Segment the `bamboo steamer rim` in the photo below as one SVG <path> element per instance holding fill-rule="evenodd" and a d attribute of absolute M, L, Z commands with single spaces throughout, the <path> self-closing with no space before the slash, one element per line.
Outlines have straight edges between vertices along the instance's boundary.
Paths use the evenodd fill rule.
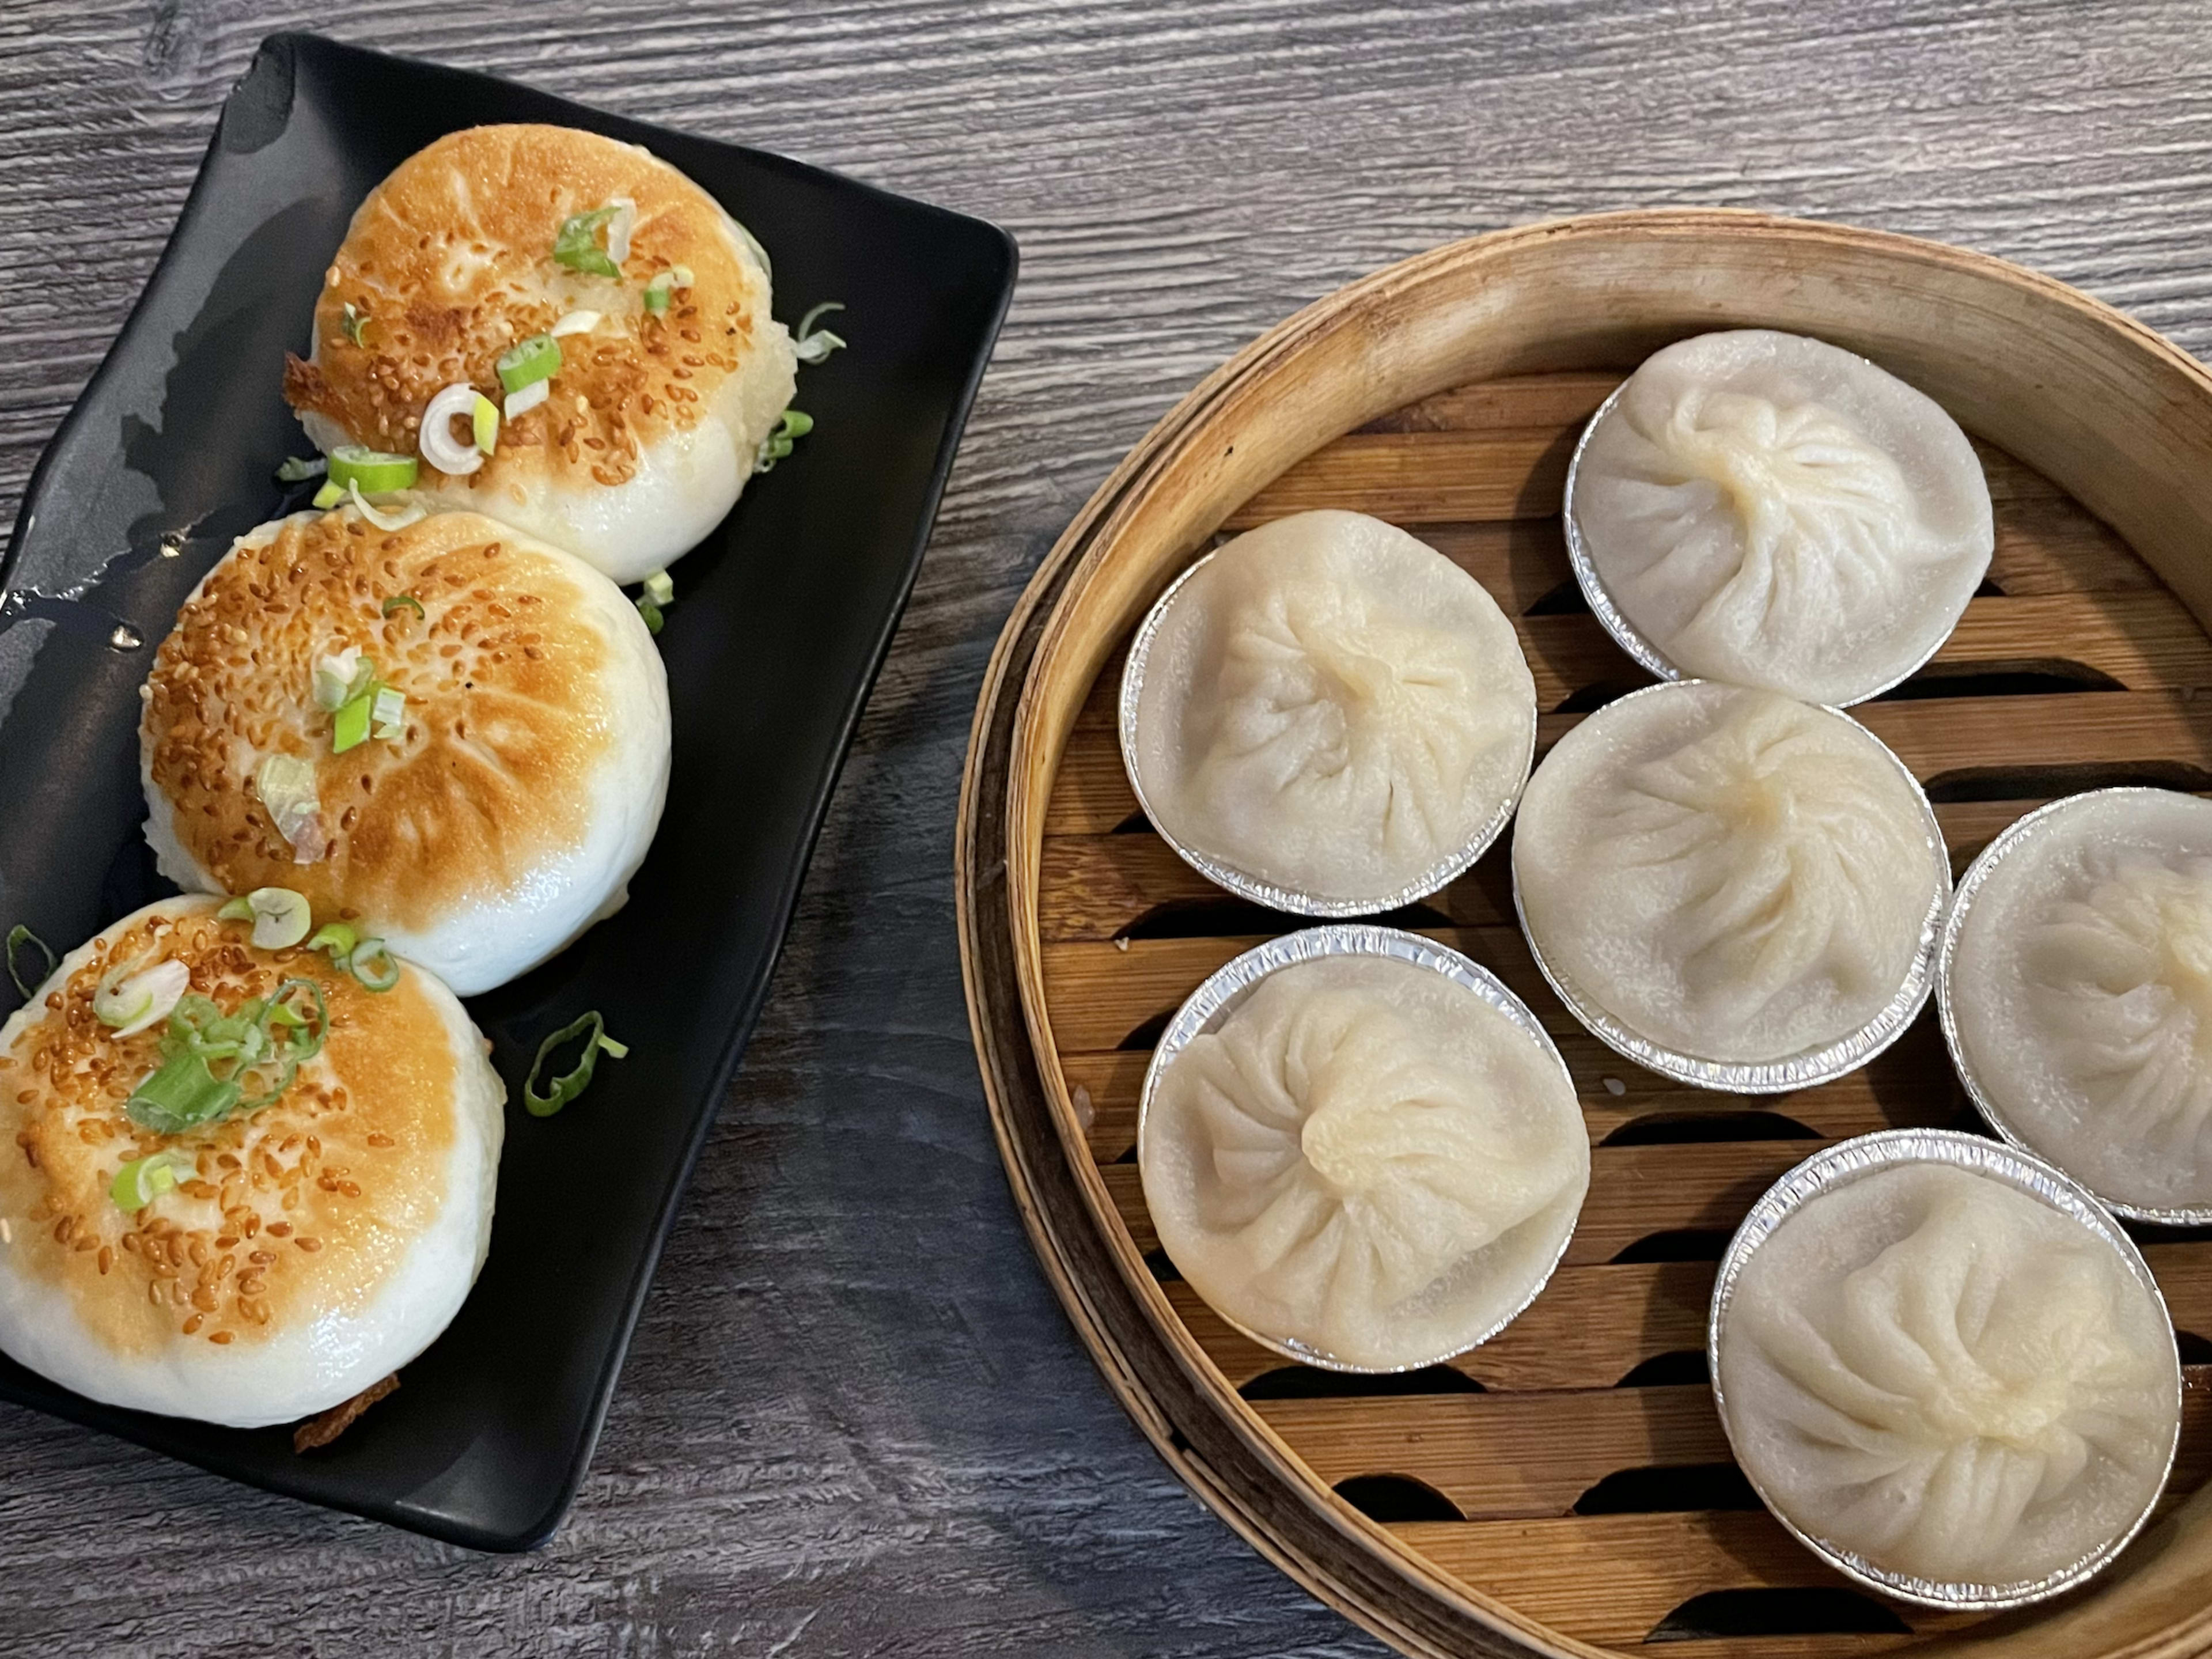
<path fill-rule="evenodd" d="M 955 845 L 963 982 L 995 1134 L 1023 1220 L 1047 1274 L 1112 1389 L 1172 1467 L 1241 1535 L 1311 1593 L 1407 1654 L 1606 1655 L 1446 1576 L 1323 1486 L 1242 1400 L 1182 1324 L 1120 1225 L 1058 1065 L 1042 992 L 1036 887 L 1044 805 L 1081 696 L 1146 606 L 1244 499 L 1314 448 L 1382 415 L 1449 387 L 1514 373 L 1583 367 L 1716 326 L 1771 326 L 1821 335 L 1893 366 L 2112 525 L 2201 622 L 2212 612 L 2212 562 L 2197 557 L 2212 507 L 2212 373 L 2148 327 L 2068 285 L 2003 261 L 1903 235 L 1721 209 L 1659 209 L 1597 215 L 1500 231 L 1444 246 L 1379 270 L 1308 307 L 1251 342 L 1180 401 L 1109 474 L 1042 562 L 1006 624 L 984 676 L 964 774 Z M 2198 1593 L 2192 1552 L 2148 1543 L 2085 1601 L 2054 1617 L 2021 1616 L 1916 1644 L 1913 1651 L 2168 1659 L 2212 1652 L 2212 1607 L 2162 1618 L 2152 1602 Z M 1597 321 L 1568 336 L 1516 333 L 1522 311 L 1596 305 Z M 1977 358 L 1960 339 L 1977 329 L 2002 331 L 2011 349 Z M 1717 287 L 1763 264 L 1787 276 L 1744 293 Z M 1072 1183 L 1073 1213 L 1042 1189 Z M 1605 319 L 1607 300 L 1644 309 Z M 1592 277 L 1589 295 L 1574 287 L 1576 262 Z M 1100 1254 L 1118 1271 L 1090 1283 Z M 1137 1340 L 1115 1326 L 1133 1307 Z"/>

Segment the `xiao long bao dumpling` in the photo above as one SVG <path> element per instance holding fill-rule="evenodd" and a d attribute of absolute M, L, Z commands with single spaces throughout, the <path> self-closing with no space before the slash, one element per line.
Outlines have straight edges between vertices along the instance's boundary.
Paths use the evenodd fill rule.
<path fill-rule="evenodd" d="M 1528 774 L 1535 732 L 1534 685 L 1511 623 L 1479 584 L 1440 554 L 1389 523 L 1351 512 L 1313 511 L 1277 520 L 1228 542 L 1168 592 L 1140 634 L 1122 686 L 1121 744 L 1133 783 L 1157 830 L 1208 877 L 1265 902 L 1306 914 L 1342 915 L 1386 908 L 1440 887 L 1466 868 L 1503 827 Z"/>
<path fill-rule="evenodd" d="M 786 329 L 771 317 L 770 270 L 759 246 L 700 185 L 642 149 L 573 128 L 520 124 L 474 128 L 447 136 L 404 161 L 363 200 L 331 264 L 314 313 L 310 356 L 288 362 L 284 391 L 311 440 L 327 453 L 348 445 L 419 460 L 418 485 L 446 507 L 483 512 L 581 556 L 619 581 L 635 581 L 675 561 L 702 539 L 737 501 L 794 390 L 797 356 Z M 480 398 L 504 412 L 486 454 L 471 420 Z"/>
<path fill-rule="evenodd" d="M 1583 1122 L 1563 1062 L 1516 1003 L 1518 1018 L 1437 969 L 1387 955 L 1328 955 L 1275 969 L 1217 1024 L 1166 1060 L 1152 1085 L 1139 1127 L 1139 1164 L 1147 1205 L 1164 1249 L 1191 1285 L 1218 1312 L 1257 1339 L 1312 1363 L 1357 1370 L 1396 1370 L 1435 1363 L 1486 1339 L 1530 1301 L 1565 1249 L 1589 1183 L 1589 1156 Z M 1395 936 L 1434 956 L 1449 954 L 1406 935 Z"/>
<path fill-rule="evenodd" d="M 316 950 L 254 948 L 250 924 L 218 919 L 214 898 L 186 896 L 148 906 L 73 952 L 0 1030 L 0 1352 L 63 1386 L 109 1405 L 244 1427 L 289 1422 L 348 1401 L 411 1360 L 442 1331 L 467 1296 L 489 1250 L 505 1091 L 482 1037 L 449 989 L 417 967 L 403 965 L 386 990 L 372 990 Z"/>
<path fill-rule="evenodd" d="M 1960 1071 L 1991 1117 L 2026 1146 L 2061 1166 L 2106 1201 L 2141 1212 L 2212 1211 L 2212 802 L 2165 791 L 2127 788 L 2075 796 L 2028 817 L 2002 836 L 1965 879 L 1948 947 L 1943 991 L 1946 1025 Z"/>
<path fill-rule="evenodd" d="M 1838 706 L 1866 699 L 1910 675 L 1949 636 L 1988 568 L 1995 542 L 1990 501 L 1978 460 L 1961 429 L 1935 401 L 1864 359 L 1814 338 L 1747 329 L 1701 336 L 1664 349 L 1643 363 L 1589 427 L 1572 469 L 1565 510 L 1578 573 L 1599 615 L 1653 671 L 1759 686 Z"/>
<path fill-rule="evenodd" d="M 1560 740 L 1530 781 L 1515 830 L 1514 872 L 1522 920 L 1534 955 L 1570 1007 L 1602 1038 L 1652 1068 L 1714 1086 L 1753 1091 L 1803 1086 L 1863 1062 L 1901 1030 L 1924 998 L 1950 872 L 1939 830 L 1919 786 L 1881 743 L 1847 716 L 1762 690 L 1687 681 L 1650 688 L 1601 708 Z"/>
<path fill-rule="evenodd" d="M 2177 1438 L 2181 1389 L 2174 1338 L 2160 1299 L 2112 1237 L 1996 1176 L 1946 1163 L 1914 1162 L 1875 1168 L 1808 1197 L 1746 1256 L 1716 1322 L 1717 1377 L 1731 1447 L 1766 1502 L 1805 1534 L 1903 1583 L 1889 1587 L 1921 1599 L 1944 1601 L 1943 1587 L 1973 1587 L 1977 1601 L 2029 1595 L 2125 1538 L 2158 1497 Z"/>
<path fill-rule="evenodd" d="M 349 507 L 273 521 L 243 537 L 188 598 L 143 689 L 141 749 L 149 840 L 162 873 L 186 889 L 241 894 L 266 885 L 304 894 L 318 918 L 347 920 L 468 995 L 495 988 L 536 965 L 621 905 L 658 826 L 668 780 L 671 733 L 665 671 L 645 622 L 611 580 L 574 558 L 474 514 L 436 514 L 385 532 Z"/>

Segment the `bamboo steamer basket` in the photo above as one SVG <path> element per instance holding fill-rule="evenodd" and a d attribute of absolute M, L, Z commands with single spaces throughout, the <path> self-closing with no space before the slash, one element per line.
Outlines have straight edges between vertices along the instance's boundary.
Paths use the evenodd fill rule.
<path fill-rule="evenodd" d="M 1592 1190 L 1565 1264 L 1528 1311 L 1497 1339 L 1443 1365 L 1378 1385 L 1290 1366 L 1228 1328 L 1176 1278 L 1152 1233 L 1133 1157 L 1136 1092 L 1152 1042 L 1186 994 L 1238 951 L 1297 923 L 1215 890 L 1148 831 L 1121 769 L 1113 718 L 1121 652 L 1153 599 L 1218 535 L 1311 507 L 1349 507 L 1402 524 L 1469 569 L 1516 621 L 1540 690 L 1540 753 L 1584 712 L 1646 678 L 1576 598 L 1557 518 L 1566 461 L 1582 422 L 1640 358 L 1672 340 L 1720 327 L 1765 326 L 1815 335 L 1870 357 L 1943 403 L 1978 442 L 1996 504 L 1999 543 L 1988 583 L 1936 660 L 1895 694 L 1854 710 L 1929 787 L 1956 868 L 2017 816 L 2055 795 L 2118 782 L 2212 791 L 2212 374 L 2154 332 L 2062 283 L 1989 258 L 1895 235 L 1717 210 L 1612 214 L 1507 230 L 1436 250 L 1360 280 L 1266 333 L 1188 394 L 1110 475 L 1044 561 L 1001 635 L 979 703 L 963 785 L 957 853 L 963 974 L 987 1093 L 1014 1195 L 1041 1261 L 1085 1345 L 1137 1424 L 1203 1501 L 1306 1589 L 1408 1655 L 1835 1656 L 1900 1651 L 2009 1659 L 2168 1659 L 2212 1652 L 2212 1236 L 2142 1234 L 2189 1361 L 2182 1447 L 2160 1521 L 2087 1591 L 2045 1607 L 1986 1618 L 1903 1607 L 1848 1586 L 1759 1510 L 1729 1459 L 1702 1367 L 1702 1331 L 1715 1261 L 1735 1223 L 1772 1180 L 1826 1141 L 1887 1127 L 1973 1124 L 1929 1013 L 1872 1066 L 1820 1087 L 1745 1102 L 1645 1075 L 1581 1031 L 1543 986 L 1513 925 L 1503 840 L 1465 878 L 1392 920 L 1451 944 L 1498 972 L 1552 1030 L 1575 1077 L 1595 1147 Z"/>

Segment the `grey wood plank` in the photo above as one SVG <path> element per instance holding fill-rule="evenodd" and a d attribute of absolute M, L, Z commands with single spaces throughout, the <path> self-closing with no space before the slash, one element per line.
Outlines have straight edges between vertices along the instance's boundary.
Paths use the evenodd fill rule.
<path fill-rule="evenodd" d="M 770 1004 L 666 1255 L 590 1480 L 568 1528 L 538 1557 L 491 1560 L 246 1492 L 31 1413 L 0 1409 L 0 1643 L 6 1652 L 936 1655 L 1375 1655 L 1376 1645 L 1299 1595 L 1169 1479 L 1096 1378 L 1034 1267 L 1006 1197 L 969 1055 L 951 923 L 951 808 L 969 709 L 990 642 L 1029 568 L 1115 459 L 1194 380 L 1259 329 L 1357 274 L 1460 234 L 1555 214 L 1668 201 L 1755 206 L 1929 234 L 2027 262 L 2127 307 L 2200 353 L 2212 343 L 2212 19 L 2192 0 L 1783 0 L 1333 5 L 1323 0 L 1039 0 L 546 5 L 476 0 L 360 0 L 341 9 L 224 0 L 16 0 L 0 13 L 0 519 L 9 524 L 35 455 L 108 343 L 166 239 L 223 94 L 264 33 L 294 25 L 520 77 L 625 112 L 760 144 L 999 220 L 1023 240 L 1024 278 L 909 613 L 848 766 Z"/>

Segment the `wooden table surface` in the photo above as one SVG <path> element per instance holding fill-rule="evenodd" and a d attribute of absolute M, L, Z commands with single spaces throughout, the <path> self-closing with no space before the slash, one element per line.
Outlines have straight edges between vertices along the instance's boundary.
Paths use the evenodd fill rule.
<path fill-rule="evenodd" d="M 771 149 L 999 222 L 1021 240 L 1024 276 L 910 608 L 845 772 L 768 1009 L 669 1244 L 590 1475 L 568 1524 L 535 1556 L 494 1559 L 244 1490 L 64 1423 L 0 1407 L 0 1650 L 10 1653 L 601 1655 L 1376 1655 L 1379 1647 L 1297 1592 L 1169 1477 L 1093 1374 L 1034 1264 L 1007 1198 L 969 1044 L 952 923 L 951 821 L 970 708 L 991 643 L 1029 570 L 1113 462 L 1188 386 L 1265 325 L 1355 276 L 1462 234 L 1555 215 L 1666 202 L 1752 206 L 1933 236 L 2033 264 L 2129 309 L 2196 351 L 2212 349 L 2212 11 L 2194 0 L 2002 4 L 1930 0 L 1751 0 L 1751 3 L 1274 0 L 878 0 L 833 9 L 737 0 L 364 0 L 315 9 L 240 0 L 10 0 L 0 21 L 0 520 L 9 526 L 36 455 L 111 339 L 167 237 L 227 90 L 264 33 L 296 27 L 514 76 L 623 112 Z"/>

